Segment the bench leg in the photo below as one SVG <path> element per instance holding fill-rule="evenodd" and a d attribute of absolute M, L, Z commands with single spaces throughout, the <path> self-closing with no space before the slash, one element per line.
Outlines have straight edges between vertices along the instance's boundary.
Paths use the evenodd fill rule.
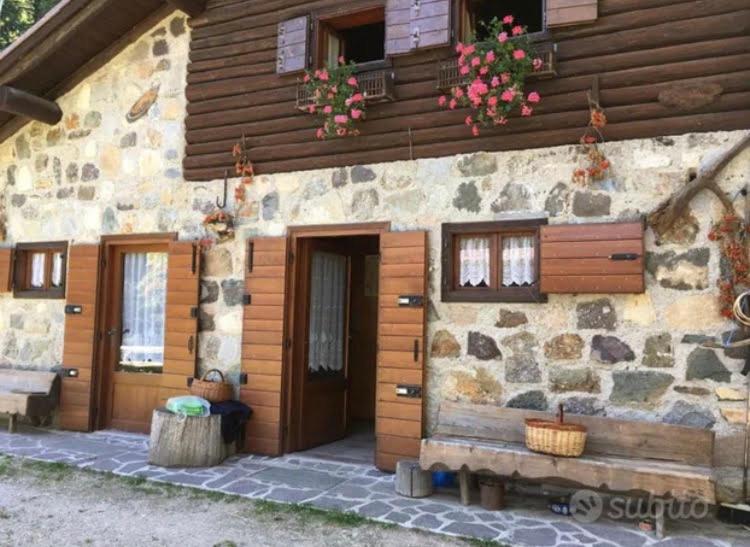
<path fill-rule="evenodd" d="M 462 468 L 459 472 L 459 482 L 461 503 L 464 505 L 470 505 L 471 501 L 470 490 L 470 480 L 471 474 L 467 468 Z"/>
<path fill-rule="evenodd" d="M 16 432 L 17 426 L 17 414 L 10 414 L 9 418 L 8 427 L 8 432 L 12 434 Z"/>
<path fill-rule="evenodd" d="M 659 501 L 656 502 L 654 514 L 655 520 L 655 531 L 657 539 L 663 539 L 666 534 L 666 529 L 665 508 L 664 504 Z"/>

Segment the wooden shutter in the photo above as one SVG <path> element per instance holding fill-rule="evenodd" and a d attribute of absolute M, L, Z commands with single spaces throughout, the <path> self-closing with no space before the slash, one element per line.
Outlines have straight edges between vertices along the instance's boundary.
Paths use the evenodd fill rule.
<path fill-rule="evenodd" d="M 306 15 L 283 21 L 278 24 L 277 45 L 277 74 L 285 74 L 297 72 L 304 70 L 308 65 L 307 63 L 309 54 L 309 16 Z"/>
<path fill-rule="evenodd" d="M 8 292 L 12 291 L 13 254 L 13 249 L 9 248 L 0 249 L 0 293 Z"/>
<path fill-rule="evenodd" d="M 414 0 L 410 21 L 410 33 L 412 37 L 414 49 L 423 49 L 449 45 L 451 40 L 451 0 Z"/>
<path fill-rule="evenodd" d="M 246 288 L 246 302 L 243 326 L 242 355 L 241 369 L 247 376 L 247 384 L 241 386 L 241 401 L 252 407 L 253 413 L 246 430 L 245 450 L 252 453 L 271 455 L 282 454 L 281 430 L 282 373 L 283 369 L 284 341 L 285 284 L 288 259 L 286 237 L 256 238 L 248 240 L 245 284 Z"/>
<path fill-rule="evenodd" d="M 594 22 L 597 18 L 598 13 L 597 0 L 546 0 L 546 28 L 554 28 L 582 24 Z"/>
<path fill-rule="evenodd" d="M 387 56 L 391 56 L 410 52 L 413 46 L 410 23 L 411 19 L 411 11 L 414 0 L 387 0 L 385 8 L 385 52 Z"/>
<path fill-rule="evenodd" d="M 422 391 L 424 384 L 424 356 L 426 327 L 427 269 L 427 232 L 394 232 L 382 234 L 380 240 L 381 263 L 380 276 L 376 404 L 376 466 L 382 470 L 393 471 L 398 460 L 408 458 L 418 458 L 423 430 L 423 406 Z M 413 390 L 413 396 L 399 395 L 398 390 Z"/>
<path fill-rule="evenodd" d="M 165 332 L 164 365 L 159 393 L 159 404 L 164 405 L 169 397 L 188 394 L 187 378 L 195 377 L 198 347 L 198 319 L 200 292 L 200 250 L 197 242 L 187 241 L 173 241 L 169 243 L 167 281 L 167 291 L 165 317 Z"/>
<path fill-rule="evenodd" d="M 645 291 L 644 272 L 644 229 L 642 223 L 604 223 L 600 224 L 553 225 L 542 226 L 540 233 L 540 269 L 542 293 L 640 293 Z"/>
<path fill-rule="evenodd" d="M 63 373 L 59 414 L 59 424 L 62 429 L 81 431 L 89 431 L 91 427 L 92 374 L 96 345 L 96 318 L 101 259 L 99 245 L 70 245 L 67 256 L 66 309 L 63 359 L 62 363 Z"/>

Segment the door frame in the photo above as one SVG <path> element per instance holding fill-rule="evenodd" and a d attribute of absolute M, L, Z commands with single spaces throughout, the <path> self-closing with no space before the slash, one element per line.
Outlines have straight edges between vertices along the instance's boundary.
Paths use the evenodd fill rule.
<path fill-rule="evenodd" d="M 281 406 L 283 414 L 282 419 L 281 444 L 283 454 L 298 451 L 298 438 L 295 419 L 294 362 L 295 340 L 300 340 L 304 337 L 295 336 L 295 330 L 296 314 L 299 297 L 296 293 L 297 279 L 303 270 L 297 258 L 303 240 L 313 238 L 333 238 L 359 236 L 379 236 L 390 231 L 391 225 L 390 221 L 379 222 L 299 226 L 288 226 L 288 234 L 290 259 L 287 278 L 285 282 L 285 288 L 287 296 L 285 304 L 285 338 L 288 342 L 284 358 L 284 367 L 282 379 L 282 397 Z"/>
<path fill-rule="evenodd" d="M 96 315 L 94 359 L 92 380 L 93 395 L 92 423 L 94 431 L 107 427 L 106 420 L 109 414 L 105 405 L 111 404 L 108 394 L 113 378 L 105 366 L 105 354 L 104 333 L 107 316 L 104 309 L 105 304 L 115 288 L 110 282 L 110 274 L 111 270 L 107 269 L 111 261 L 111 256 L 116 247 L 147 245 L 166 245 L 178 239 L 178 235 L 177 232 L 157 233 L 105 235 L 100 237 L 100 281 L 98 289 L 97 308 Z"/>

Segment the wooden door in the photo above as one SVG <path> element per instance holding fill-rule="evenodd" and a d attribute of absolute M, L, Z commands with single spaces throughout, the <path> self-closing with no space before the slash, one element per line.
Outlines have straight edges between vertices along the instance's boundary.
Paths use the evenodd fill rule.
<path fill-rule="evenodd" d="M 136 432 L 149 432 L 152 412 L 158 405 L 164 367 L 164 348 L 169 243 L 135 244 L 109 242 L 105 246 L 106 269 L 102 311 L 102 379 L 104 390 L 103 418 L 100 422 L 104 427 Z"/>
<path fill-rule="evenodd" d="M 92 415 L 91 410 L 93 365 L 96 352 L 96 331 L 98 286 L 101 261 L 99 245 L 71 245 L 68 250 L 67 263 L 66 299 L 63 362 L 63 376 L 61 384 L 61 396 L 59 412 L 59 424 L 62 429 L 81 431 L 90 431 L 92 424 Z"/>
<path fill-rule="evenodd" d="M 286 289 L 285 284 L 288 260 L 286 237 L 254 238 L 248 240 L 245 286 L 246 290 L 246 303 L 243 324 L 242 357 L 241 368 L 247 379 L 247 383 L 241 386 L 240 399 L 252 408 L 253 414 L 246 428 L 245 450 L 252 453 L 271 455 L 278 455 L 282 453 L 281 434 L 282 377 L 284 349 L 284 326 Z"/>
<path fill-rule="evenodd" d="M 399 459 L 418 458 L 423 429 L 423 417 L 424 355 L 426 332 L 427 267 L 427 232 L 413 232 L 391 232 L 382 234 L 380 240 L 381 260 L 379 294 L 380 301 L 378 333 L 376 432 L 376 465 L 380 470 L 393 471 Z"/>
<path fill-rule="evenodd" d="M 345 436 L 347 424 L 348 353 L 349 349 L 349 314 L 351 283 L 351 268 L 349 256 L 345 249 L 341 251 L 335 240 L 312 239 L 304 241 L 303 274 L 307 280 L 307 290 L 299 296 L 304 309 L 305 327 L 301 334 L 303 340 L 301 366 L 299 372 L 302 388 L 299 404 L 301 421 L 300 426 L 300 440 L 297 449 L 302 450 L 336 441 Z"/>
<path fill-rule="evenodd" d="M 166 304 L 164 362 L 158 399 L 158 405 L 163 406 L 170 397 L 188 394 L 188 379 L 194 377 L 196 373 L 198 347 L 201 255 L 198 243 L 194 241 L 173 241 L 169 243 L 168 254 L 167 293 Z"/>

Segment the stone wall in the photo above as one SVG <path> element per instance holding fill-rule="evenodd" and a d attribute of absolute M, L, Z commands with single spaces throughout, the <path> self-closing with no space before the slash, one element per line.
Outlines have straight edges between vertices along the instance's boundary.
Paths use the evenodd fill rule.
<path fill-rule="evenodd" d="M 651 420 L 713 428 L 721 437 L 734 439 L 732 458 L 737 458 L 739 425 L 744 419 L 745 378 L 739 374 L 745 353 L 702 349 L 699 342 L 732 330 L 732 325 L 718 316 L 716 283 L 721 267 L 716 247 L 706 238 L 711 222 L 722 212 L 715 197 L 703 193 L 693 203 L 689 217 L 659 245 L 647 233 L 647 292 L 641 295 L 599 296 L 552 295 L 546 304 L 449 304 L 440 302 L 440 226 L 442 222 L 475 221 L 549 214 L 550 223 L 635 219 L 687 181 L 689 170 L 739 138 L 740 132 L 698 134 L 610 143 L 602 147 L 613 164 L 612 178 L 583 189 L 570 183 L 570 174 L 580 159 L 575 146 L 421 160 L 257 177 L 239 214 L 238 238 L 206 252 L 201 313 L 200 368 L 218 367 L 235 375 L 240 367 L 244 241 L 248 236 L 284 234 L 288 225 L 391 220 L 394 230 L 427 229 L 430 233 L 429 359 L 427 363 L 428 428 L 433 427 L 436 408 L 443 398 L 544 410 L 562 402 L 573 412 Z M 2 193 L 7 211 L 7 243 L 65 239 L 75 242 L 95 242 L 103 234 L 178 231 L 182 240 L 203 236 L 202 220 L 222 191 L 222 182 L 186 183 L 181 179 L 188 32 L 183 18 L 177 15 L 165 20 L 59 101 L 66 115 L 60 125 L 50 128 L 34 122 L 0 146 Z M 61 364 L 63 321 L 63 301 L 20 301 L 0 295 L 0 363 L 5 366 L 48 368 Z M 745 151 L 723 173 L 718 183 L 731 195 L 750 182 L 750 152 Z M 131 123 L 124 117 L 135 101 L 158 85 L 158 97 L 146 116 Z"/>

